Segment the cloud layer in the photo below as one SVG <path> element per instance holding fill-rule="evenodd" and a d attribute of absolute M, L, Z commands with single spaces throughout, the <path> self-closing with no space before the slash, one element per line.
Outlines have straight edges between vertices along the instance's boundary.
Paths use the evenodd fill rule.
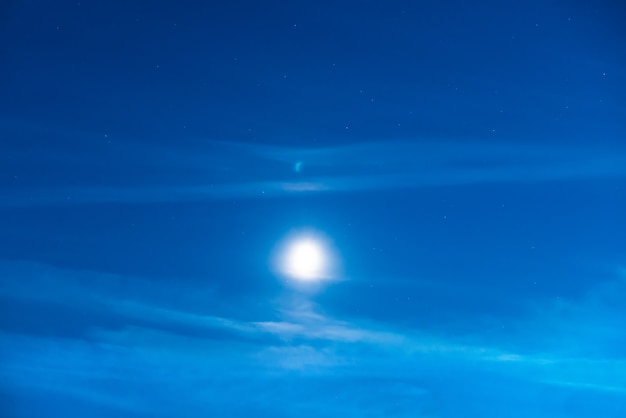
<path fill-rule="evenodd" d="M 2 277 L 0 297 L 4 302 L 0 388 L 21 416 L 38 413 L 26 399 L 56 399 L 57 411 L 80 404 L 88 411 L 125 416 L 187 416 L 225 415 L 292 416 L 299 414 L 337 416 L 452 417 L 464 412 L 465 416 L 587 416 L 593 409 L 608 417 L 617 417 L 626 405 L 626 360 L 621 349 L 625 341 L 616 321 L 626 317 L 620 305 L 614 303 L 616 294 L 626 289 L 623 276 L 595 287 L 583 300 L 557 301 L 541 307 L 529 302 L 527 314 L 505 325 L 514 329 L 507 339 L 495 338 L 489 332 L 450 336 L 441 330 L 428 331 L 356 318 L 349 320 L 329 317 L 314 300 L 299 294 L 285 294 L 266 307 L 265 313 L 249 319 L 221 315 L 226 311 L 211 289 L 186 289 L 173 282 L 151 283 L 151 292 L 142 292 L 147 285 L 142 279 L 63 270 L 27 263 L 4 262 L 0 267 Z M 200 294 L 205 304 L 197 303 Z"/>

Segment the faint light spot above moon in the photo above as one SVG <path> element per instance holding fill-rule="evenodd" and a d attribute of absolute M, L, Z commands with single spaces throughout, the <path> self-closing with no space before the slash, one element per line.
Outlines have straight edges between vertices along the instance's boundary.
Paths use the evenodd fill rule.
<path fill-rule="evenodd" d="M 301 161 L 299 161 L 294 164 L 294 170 L 296 173 L 300 173 L 301 172 L 303 167 L 303 162 Z"/>
<path fill-rule="evenodd" d="M 291 233 L 276 247 L 272 261 L 274 271 L 290 283 L 302 285 L 311 284 L 338 278 L 338 258 L 330 239 L 318 232 L 311 230 L 299 230 Z"/>

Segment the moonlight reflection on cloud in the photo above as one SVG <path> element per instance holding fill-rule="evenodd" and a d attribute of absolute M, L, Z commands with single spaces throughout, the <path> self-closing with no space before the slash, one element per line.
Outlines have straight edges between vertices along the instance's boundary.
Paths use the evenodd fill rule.
<path fill-rule="evenodd" d="M 308 230 L 293 232 L 279 245 L 274 257 L 273 264 L 275 271 L 285 278 L 300 283 L 314 283 L 334 278 L 336 277 L 337 262 L 336 257 L 329 240 L 320 233 L 314 231 Z"/>

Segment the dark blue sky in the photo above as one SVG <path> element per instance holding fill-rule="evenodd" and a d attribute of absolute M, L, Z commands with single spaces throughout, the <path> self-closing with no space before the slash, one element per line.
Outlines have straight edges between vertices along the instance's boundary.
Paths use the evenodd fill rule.
<path fill-rule="evenodd" d="M 626 66 L 626 7 L 611 1 L 323 1 L 319 2 L 75 1 L 12 0 L 0 3 L 0 415 L 10 417 L 320 417 L 622 417 L 626 415 Z M 328 262 L 305 281 L 288 265 L 301 237 L 314 237 Z"/>

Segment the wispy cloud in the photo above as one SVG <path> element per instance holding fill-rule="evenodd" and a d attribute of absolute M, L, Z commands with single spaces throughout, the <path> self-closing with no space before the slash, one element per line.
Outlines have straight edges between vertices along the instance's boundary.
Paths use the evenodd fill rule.
<path fill-rule="evenodd" d="M 198 414 L 266 409 L 268 417 L 273 409 L 269 405 L 283 395 L 305 400 L 304 392 L 286 393 L 277 382 L 305 377 L 312 398 L 323 392 L 309 379 L 317 379 L 320 385 L 343 385 L 337 409 L 351 416 L 382 414 L 389 416 L 412 416 L 411 408 L 425 416 L 448 417 L 460 413 L 442 405 L 455 384 L 470 389 L 470 381 L 480 376 L 482 391 L 475 387 L 475 397 L 510 396 L 511 386 L 547 390 L 594 392 L 602 397 L 621 396 L 625 393 L 626 361 L 604 347 L 593 356 L 585 349 L 569 351 L 566 347 L 589 337 L 601 342 L 600 335 L 577 334 L 558 347 L 541 342 L 549 332 L 564 333 L 582 318 L 614 311 L 609 302 L 617 289 L 623 286 L 621 278 L 591 290 L 583 301 L 567 301 L 568 309 L 545 307 L 537 318 L 533 314 L 517 319 L 518 331 L 505 343 L 489 334 L 452 336 L 399 325 L 356 318 L 350 320 L 333 318 L 306 296 L 284 296 L 254 318 L 226 316 L 211 292 L 203 292 L 204 303 L 197 304 L 192 291 L 178 288 L 179 283 L 148 284 L 137 278 L 124 277 L 124 286 L 116 286 L 114 277 L 91 272 L 74 272 L 25 263 L 4 262 L 1 270 L 3 278 L 0 297 L 33 306 L 58 303 L 87 319 L 83 332 L 61 338 L 34 331 L 17 335 L 6 329 L 0 336 L 4 362 L 0 367 L 0 388 L 14 394 L 47 391 L 128 411 L 146 410 L 172 417 L 180 406 L 197 408 Z M 145 402 L 145 389 L 162 398 L 165 405 L 159 412 Z M 53 313 L 38 319 L 53 328 L 65 317 Z M 244 391 L 251 394 L 239 410 L 224 400 L 235 400 Z M 170 295 L 161 300 L 160 291 L 142 292 L 143 287 L 155 285 Z M 108 315 L 120 319 L 113 325 L 97 318 Z M 384 398 L 365 400 L 362 393 L 378 393 Z M 289 415 L 300 410 L 297 402 L 286 406 Z M 531 351 L 524 340 L 537 342 Z M 389 399 L 395 399 L 397 409 L 390 408 Z M 541 329 L 540 323 L 558 324 Z M 504 381 L 509 387 L 505 393 L 501 387 Z M 437 384 L 443 379 L 447 382 L 445 388 Z M 613 338 L 614 328 L 606 336 Z M 366 392 L 363 385 L 373 385 Z M 516 399 L 521 405 L 528 400 Z"/>
<path fill-rule="evenodd" d="M 576 179 L 622 177 L 626 175 L 626 150 L 616 145 L 544 145 L 535 141 L 526 141 L 499 143 L 493 141 L 425 139 L 387 140 L 356 143 L 348 145 L 305 148 L 260 144 L 198 140 L 181 142 L 176 148 L 138 143 L 128 139 L 115 142 L 99 141 L 89 148 L 81 148 L 81 141 L 74 137 L 76 145 L 61 155 L 52 150 L 20 155 L 19 150 L 7 151 L 7 165 L 23 160 L 18 167 L 38 165 L 58 165 L 64 168 L 38 180 L 31 169 L 28 184 L 17 181 L 0 193 L 0 205 L 17 206 L 119 202 L 197 201 L 230 198 L 262 198 L 307 193 L 347 192 L 509 182 L 531 182 Z M 86 166 L 92 168 L 87 173 L 82 169 Z"/>

